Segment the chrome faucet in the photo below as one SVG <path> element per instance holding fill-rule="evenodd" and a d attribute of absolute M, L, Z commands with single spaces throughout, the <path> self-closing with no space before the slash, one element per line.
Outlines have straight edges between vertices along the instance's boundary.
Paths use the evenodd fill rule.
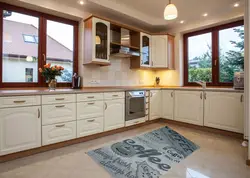
<path fill-rule="evenodd" d="M 206 82 L 202 81 L 198 81 L 200 82 L 194 82 L 202 86 L 203 89 L 206 89 Z"/>

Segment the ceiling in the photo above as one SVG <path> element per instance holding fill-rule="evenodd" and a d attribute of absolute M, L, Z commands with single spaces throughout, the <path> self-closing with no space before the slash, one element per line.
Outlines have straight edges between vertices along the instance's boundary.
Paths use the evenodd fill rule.
<path fill-rule="evenodd" d="M 138 27 L 146 30 L 163 31 L 182 28 L 185 26 L 191 26 L 194 24 L 202 24 L 205 22 L 213 22 L 236 18 L 244 16 L 244 0 L 172 0 L 172 3 L 176 5 L 179 14 L 177 19 L 170 21 L 165 21 L 163 17 L 164 8 L 168 4 L 168 0 L 82 0 L 86 3 L 82 6 L 78 3 L 78 0 L 0 0 L 0 1 L 15 2 L 19 5 L 23 3 L 28 3 L 47 8 L 54 6 L 52 9 L 59 11 L 63 8 L 62 13 L 72 13 L 69 15 L 75 16 L 78 18 L 86 18 L 90 14 L 94 14 L 106 17 L 107 18 Z M 233 6 L 237 2 L 241 5 L 236 8 Z M 205 13 L 209 13 L 206 18 L 201 15 Z M 179 23 L 183 19 L 184 24 Z"/>

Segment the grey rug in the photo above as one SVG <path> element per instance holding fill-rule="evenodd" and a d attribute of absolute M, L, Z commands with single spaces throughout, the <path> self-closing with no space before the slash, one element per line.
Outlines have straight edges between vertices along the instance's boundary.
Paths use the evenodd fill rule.
<path fill-rule="evenodd" d="M 199 148 L 199 147 L 192 142 L 168 127 L 165 127 L 158 130 L 153 131 L 133 138 L 127 139 L 117 143 L 94 150 L 88 152 L 87 154 L 103 167 L 115 178 L 157 178 L 167 173 L 167 172 L 171 167 L 174 163 L 178 163 Z"/>

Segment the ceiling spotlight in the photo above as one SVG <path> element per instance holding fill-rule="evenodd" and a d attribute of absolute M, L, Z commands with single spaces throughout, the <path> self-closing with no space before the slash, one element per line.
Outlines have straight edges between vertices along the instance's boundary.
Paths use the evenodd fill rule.
<path fill-rule="evenodd" d="M 239 7 L 239 3 L 235 3 L 234 6 L 235 7 Z"/>
<path fill-rule="evenodd" d="M 84 1 L 82 0 L 81 0 L 77 2 L 81 5 L 84 5 Z"/>
<path fill-rule="evenodd" d="M 206 13 L 204 13 L 203 16 L 206 17 L 209 15 Z"/>
<path fill-rule="evenodd" d="M 180 21 L 181 24 L 185 23 L 184 22 L 184 20 Z"/>

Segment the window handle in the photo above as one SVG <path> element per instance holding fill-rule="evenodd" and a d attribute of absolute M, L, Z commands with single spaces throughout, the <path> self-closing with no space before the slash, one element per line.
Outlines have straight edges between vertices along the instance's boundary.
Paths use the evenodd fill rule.
<path fill-rule="evenodd" d="M 217 66 L 217 60 L 215 60 L 215 66 Z"/>
<path fill-rule="evenodd" d="M 43 59 L 45 63 L 46 61 L 46 56 L 47 55 L 43 54 Z"/>

